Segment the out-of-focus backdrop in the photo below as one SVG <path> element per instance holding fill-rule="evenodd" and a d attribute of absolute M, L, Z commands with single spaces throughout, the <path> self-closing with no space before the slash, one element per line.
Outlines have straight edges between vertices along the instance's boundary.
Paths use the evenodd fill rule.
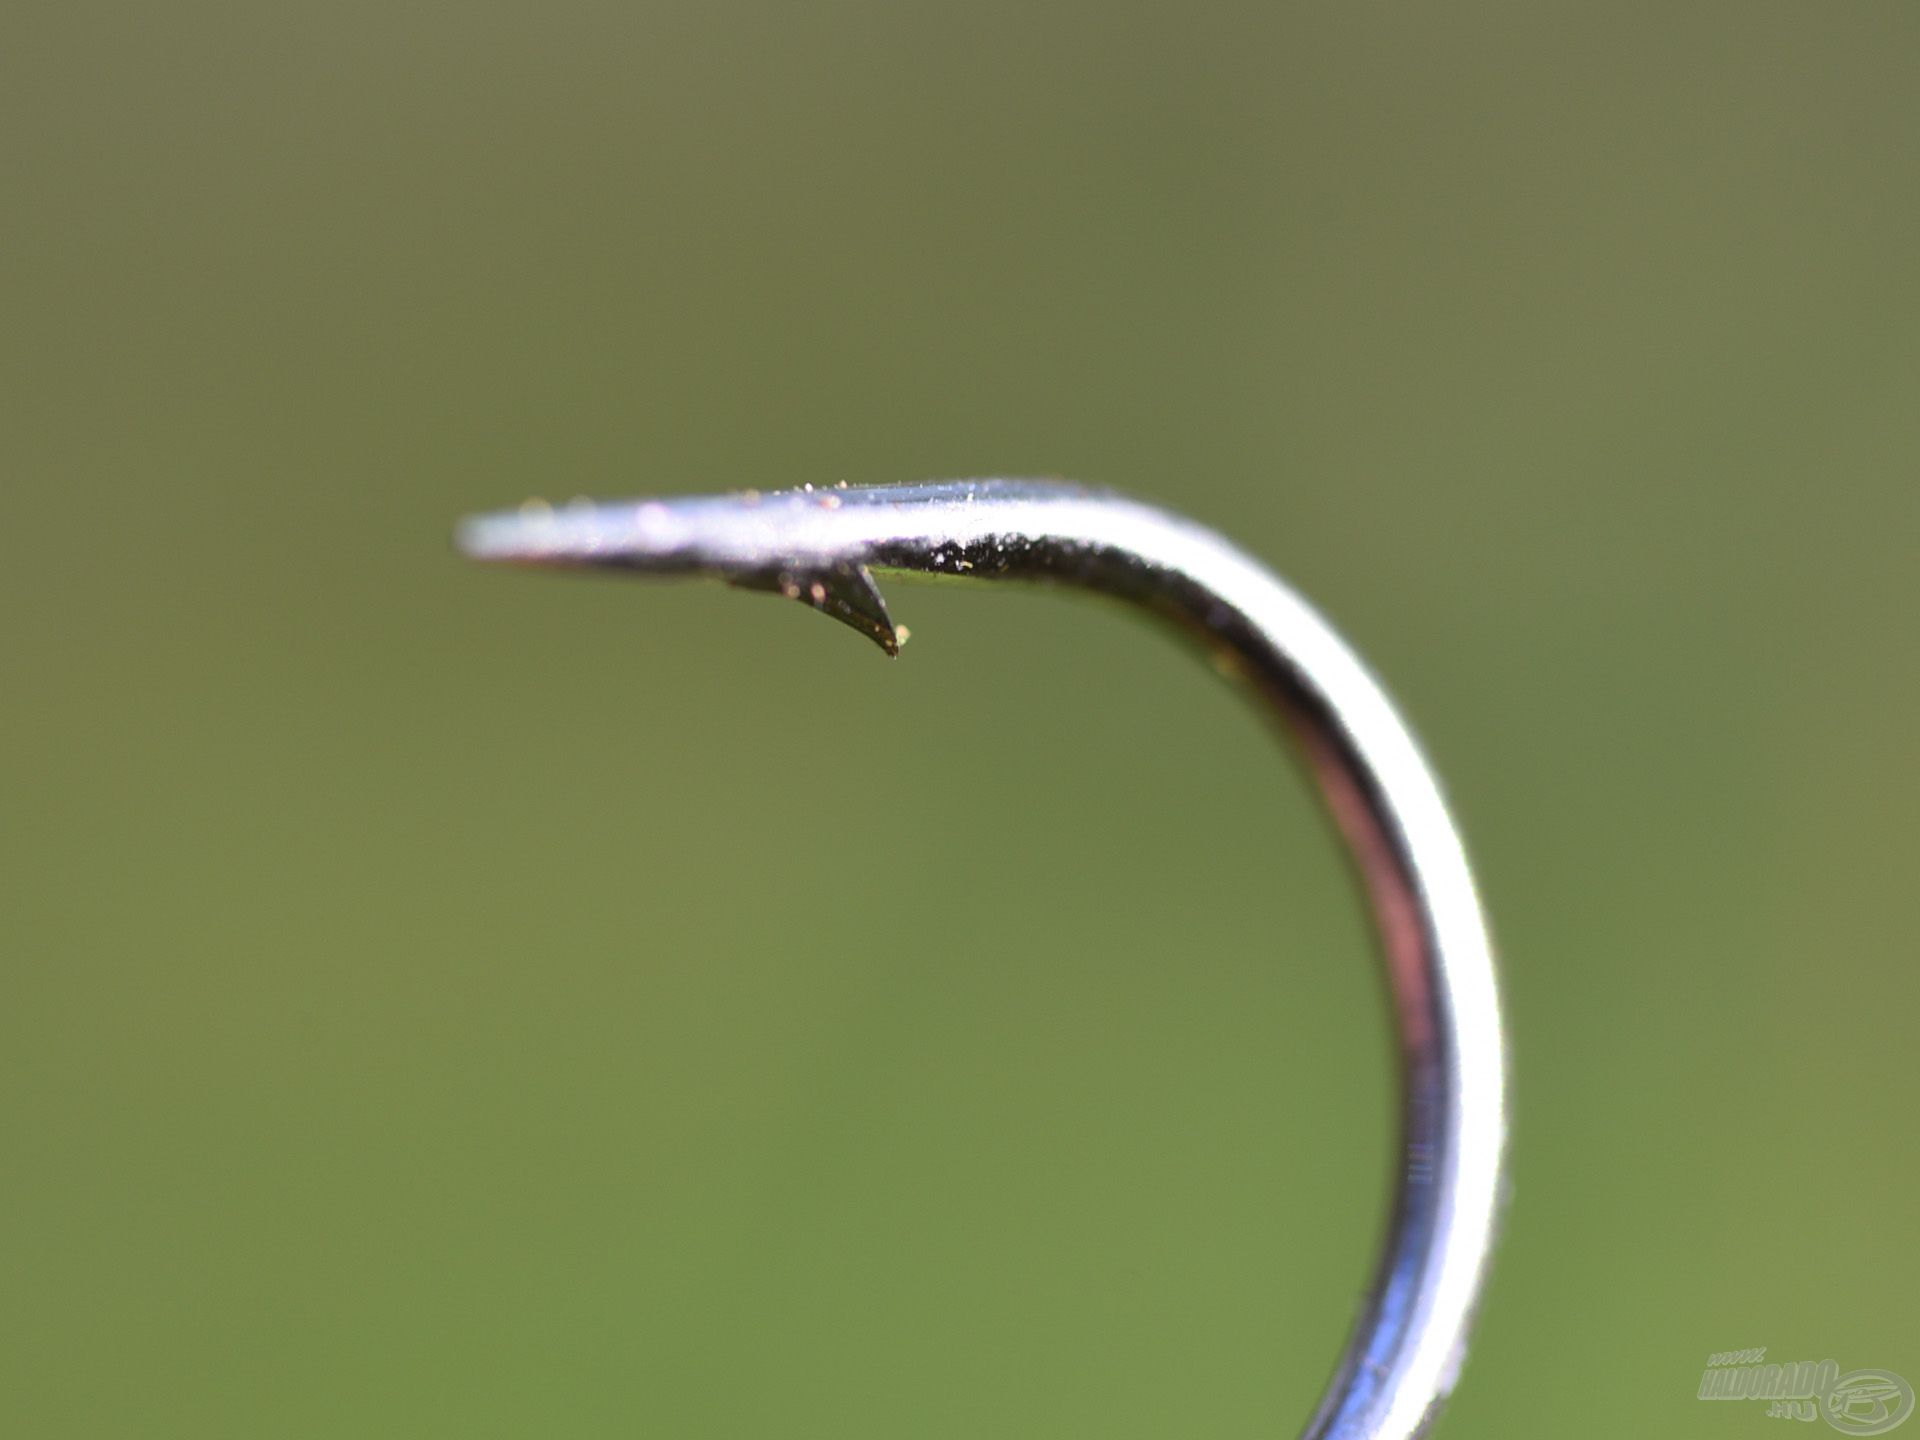
<path fill-rule="evenodd" d="M 1240 701 L 1166 639 L 1113 612 L 1047 594 L 895 588 L 915 641 L 897 664 L 802 609 L 727 590 L 477 572 L 449 552 L 454 517 L 527 498 L 1056 473 L 1154 498 L 1227 531 L 1312 595 L 1388 678 L 1452 787 L 1501 941 L 1516 1055 L 1515 1199 L 1472 1359 L 1442 1435 L 1761 1435 L 1765 1405 L 1694 1398 L 1708 1353 L 1743 1346 L 1920 1376 L 1913 899 L 1920 434 L 1920 12 L 1908 5 L 1356 6 L 971 4 L 59 4 L 12 7 L 0 48 L 0 957 L 0 1432 L 24 1437 L 1287 1436 L 1303 1421 L 1343 1340 L 1380 1231 L 1392 1132 L 1385 1027 L 1366 928 L 1310 793 Z"/>

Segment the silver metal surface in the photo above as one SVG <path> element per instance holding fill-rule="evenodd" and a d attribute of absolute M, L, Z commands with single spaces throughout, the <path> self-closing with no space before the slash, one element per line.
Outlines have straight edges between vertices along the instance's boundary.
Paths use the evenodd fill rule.
<path fill-rule="evenodd" d="M 1303 751 L 1352 854 L 1375 918 L 1398 1028 L 1402 1087 L 1401 1161 L 1388 1236 L 1366 1303 L 1326 1394 L 1304 1433 L 1308 1440 L 1403 1440 L 1424 1433 L 1454 1385 L 1490 1254 L 1502 1196 L 1505 1140 L 1505 1047 L 1491 950 L 1469 868 L 1434 775 L 1379 684 L 1324 620 L 1269 571 L 1212 532 L 1172 515 L 1109 493 L 1052 482 L 981 480 L 884 487 L 845 487 L 522 510 L 464 521 L 459 546 L 480 561 L 710 576 L 794 598 L 852 626 L 895 655 L 901 640 L 873 578 L 889 574 L 1074 585 L 1138 604 L 1183 631 L 1281 720 Z"/>

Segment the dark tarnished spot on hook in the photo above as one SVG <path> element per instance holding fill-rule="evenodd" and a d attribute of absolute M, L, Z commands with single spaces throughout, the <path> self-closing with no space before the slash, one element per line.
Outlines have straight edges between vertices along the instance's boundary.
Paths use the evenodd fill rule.
<path fill-rule="evenodd" d="M 796 568 L 729 576 L 726 582 L 738 588 L 777 593 L 806 605 L 850 627 L 874 641 L 890 657 L 898 657 L 902 635 L 891 620 L 883 597 L 865 565 L 839 565 L 814 569 Z"/>

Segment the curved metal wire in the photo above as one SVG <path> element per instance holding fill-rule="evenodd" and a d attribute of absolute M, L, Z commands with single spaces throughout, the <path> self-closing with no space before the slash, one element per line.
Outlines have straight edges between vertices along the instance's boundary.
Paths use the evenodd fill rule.
<path fill-rule="evenodd" d="M 1182 630 L 1282 720 L 1302 749 L 1354 858 L 1375 918 L 1397 1022 L 1402 1089 L 1401 1164 L 1389 1230 L 1367 1302 L 1319 1408 L 1304 1432 L 1306 1440 L 1402 1440 L 1425 1433 L 1454 1384 L 1494 1240 L 1504 1184 L 1505 1049 L 1493 958 L 1471 874 L 1433 773 L 1378 682 L 1320 616 L 1269 571 L 1206 528 L 1110 493 L 1054 482 L 979 480 L 883 487 L 832 488 L 532 509 L 468 519 L 458 532 L 461 549 L 482 561 L 711 576 L 789 596 L 856 628 L 894 655 L 902 638 L 874 582 L 874 573 L 1044 582 L 1081 587 L 1138 604 Z"/>

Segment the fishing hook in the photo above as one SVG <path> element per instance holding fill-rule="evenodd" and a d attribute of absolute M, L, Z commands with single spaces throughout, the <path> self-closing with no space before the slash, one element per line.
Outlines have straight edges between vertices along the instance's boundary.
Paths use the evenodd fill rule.
<path fill-rule="evenodd" d="M 906 632 L 892 623 L 874 574 L 1033 581 L 1080 587 L 1139 605 L 1185 633 L 1280 720 L 1295 738 L 1349 847 L 1375 919 L 1396 1020 L 1401 1078 L 1400 1160 L 1387 1239 L 1364 1307 L 1304 1440 L 1409 1440 L 1424 1433 L 1454 1385 L 1487 1267 L 1505 1187 L 1505 1050 L 1494 960 L 1467 860 L 1432 771 L 1380 685 L 1323 618 L 1265 567 L 1198 524 L 1111 493 L 1054 481 L 976 480 L 894 486 L 818 488 L 549 508 L 537 505 L 463 521 L 457 543 L 475 560 L 555 567 L 600 567 L 667 575 L 705 575 L 794 598 L 855 628 L 894 656 Z"/>

